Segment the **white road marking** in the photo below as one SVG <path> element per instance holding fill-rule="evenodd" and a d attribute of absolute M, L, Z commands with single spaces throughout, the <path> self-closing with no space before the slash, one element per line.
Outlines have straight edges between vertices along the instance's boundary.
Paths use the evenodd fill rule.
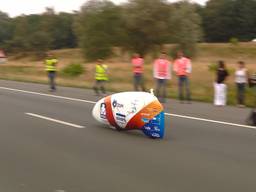
<path fill-rule="evenodd" d="M 83 102 L 93 104 L 97 103 L 93 101 L 79 99 L 66 97 L 62 96 L 53 95 L 49 94 L 47 94 L 36 92 L 22 90 L 18 89 L 14 89 L 5 87 L 0 87 L 0 89 L 2 89 L 12 91 L 18 92 L 31 94 L 36 95 L 45 96 L 55 98 L 68 100 L 73 101 Z"/>
<path fill-rule="evenodd" d="M 181 115 L 177 114 L 165 113 L 166 116 L 170 116 L 175 117 L 188 119 L 200 121 L 206 122 L 219 124 L 233 126 L 247 128 L 252 129 L 256 129 L 256 127 L 247 125 L 231 123 L 229 122 L 213 120 L 190 116 Z M 86 103 L 95 104 L 96 102 L 94 101 L 79 99 L 67 97 L 54 95 L 47 94 L 36 92 L 28 91 L 17 89 L 10 88 L 6 87 L 0 87 L 0 89 L 8 90 L 10 91 L 26 93 L 36 95 L 45 96 L 55 98 L 68 100 L 73 101 L 82 102 Z"/>
<path fill-rule="evenodd" d="M 81 129 L 81 128 L 85 128 L 86 127 L 78 125 L 71 123 L 70 123 L 63 121 L 55 119 L 40 115 L 32 113 L 24 113 L 27 115 L 38 118 L 54 122 L 61 124 L 62 124 L 73 127 Z"/>
<path fill-rule="evenodd" d="M 256 129 L 256 127 L 254 126 L 245 125 L 241 124 L 238 124 L 227 122 L 214 120 L 201 118 L 189 116 L 175 114 L 165 113 L 166 116 L 170 116 L 175 117 L 188 119 L 193 120 L 202 121 L 206 122 L 219 124 L 233 126 L 247 128 L 252 129 Z"/>

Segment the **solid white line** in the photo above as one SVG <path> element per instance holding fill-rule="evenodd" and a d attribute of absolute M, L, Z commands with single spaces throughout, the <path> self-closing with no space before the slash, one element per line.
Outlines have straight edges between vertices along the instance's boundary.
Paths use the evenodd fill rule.
<path fill-rule="evenodd" d="M 36 92 L 22 90 L 18 89 L 14 89 L 5 87 L 0 87 L 0 89 L 2 89 L 12 91 L 26 93 L 36 95 L 45 96 L 55 98 L 68 100 L 82 102 L 93 104 L 97 103 L 93 101 L 79 99 L 66 97 L 62 96 L 53 95 L 49 94 L 47 94 Z"/>
<path fill-rule="evenodd" d="M 73 127 L 81 129 L 81 128 L 85 128 L 86 127 L 82 126 L 71 123 L 66 122 L 59 120 L 47 117 L 32 113 L 24 113 L 27 115 L 35 117 L 46 120 L 54 122 L 61 124 L 62 124 Z"/>
<path fill-rule="evenodd" d="M 247 128 L 252 129 L 256 129 L 256 127 L 247 125 L 231 123 L 230 122 L 220 121 L 208 119 L 201 118 L 190 116 L 181 115 L 168 113 L 165 113 L 166 116 L 170 116 L 175 117 L 188 119 L 200 121 L 206 122 L 219 124 L 233 126 Z M 18 89 L 14 89 L 6 87 L 0 87 L 0 89 L 8 90 L 10 91 L 26 93 L 36 95 L 45 96 L 55 98 L 68 100 L 73 101 L 82 102 L 86 103 L 95 104 L 96 102 L 88 100 L 79 99 L 67 97 L 54 95 L 47 94 L 36 92 L 22 90 Z"/>
<path fill-rule="evenodd" d="M 201 118 L 189 116 L 175 114 L 165 113 L 165 115 L 175 117 L 189 119 L 194 120 L 207 122 L 219 124 L 232 126 L 241 127 L 245 128 L 256 129 L 256 127 L 247 125 L 238 124 L 232 123 L 221 121 L 214 120 Z"/>

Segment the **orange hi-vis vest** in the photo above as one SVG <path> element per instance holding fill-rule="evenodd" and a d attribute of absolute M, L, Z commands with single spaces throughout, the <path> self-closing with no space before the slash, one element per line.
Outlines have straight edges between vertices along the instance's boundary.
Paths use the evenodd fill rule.
<path fill-rule="evenodd" d="M 143 68 L 144 60 L 142 58 L 138 57 L 139 58 L 133 58 L 131 62 L 133 66 L 133 73 L 139 74 L 143 73 Z"/>
<path fill-rule="evenodd" d="M 176 59 L 174 62 L 174 71 L 176 72 L 177 76 L 187 76 L 190 72 L 191 74 L 192 68 L 192 67 L 190 59 L 189 59 L 185 57 L 181 57 L 183 58 Z"/>
<path fill-rule="evenodd" d="M 161 79 L 169 79 L 171 78 L 170 69 L 170 62 L 166 59 L 157 59 L 154 63 L 154 78 Z"/>

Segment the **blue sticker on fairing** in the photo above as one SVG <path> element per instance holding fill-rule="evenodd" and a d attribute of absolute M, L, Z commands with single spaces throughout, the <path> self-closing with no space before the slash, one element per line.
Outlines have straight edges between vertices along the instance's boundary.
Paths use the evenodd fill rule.
<path fill-rule="evenodd" d="M 162 139 L 164 136 L 165 121 L 164 118 L 164 112 L 162 112 L 156 116 L 146 124 L 143 126 L 142 130 L 144 134 L 150 137 L 154 138 L 158 138 Z"/>

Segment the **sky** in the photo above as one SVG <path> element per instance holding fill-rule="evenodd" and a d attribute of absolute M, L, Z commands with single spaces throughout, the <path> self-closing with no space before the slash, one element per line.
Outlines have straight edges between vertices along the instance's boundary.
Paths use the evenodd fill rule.
<path fill-rule="evenodd" d="M 85 0 L 0 0 L 0 11 L 2 11 L 9 14 L 9 16 L 14 17 L 23 14 L 33 14 L 40 13 L 44 12 L 45 8 L 46 7 L 50 7 L 55 9 L 55 11 L 60 12 L 60 11 L 67 12 L 71 12 L 75 10 L 79 10 L 79 8 L 87 1 Z M 127 1 L 125 0 L 110 0 L 113 2 L 117 4 L 122 3 Z M 206 4 L 204 3 L 208 0 L 190 0 L 201 4 Z M 179 0 L 169 0 L 173 2 Z"/>

